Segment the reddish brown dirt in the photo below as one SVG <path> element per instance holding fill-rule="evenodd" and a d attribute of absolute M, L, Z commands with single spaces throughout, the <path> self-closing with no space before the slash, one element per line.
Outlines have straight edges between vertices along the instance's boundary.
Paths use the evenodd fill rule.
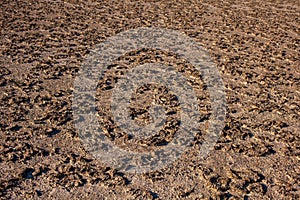
<path fill-rule="evenodd" d="M 0 196 L 4 199 L 300 199 L 300 107 L 300 46 L 300 6 L 299 1 L 235 1 L 231 0 L 221 1 L 213 0 L 205 1 L 122 1 L 79 1 L 74 0 L 62 1 L 12 1 L 2 0 L 0 10 L 1 29 L 0 34 L 0 103 L 1 107 L 0 132 Z M 134 175 L 119 172 L 93 158 L 83 147 L 74 127 L 72 112 L 72 102 L 73 82 L 84 59 L 93 48 L 107 38 L 123 31 L 143 26 L 168 28 L 180 31 L 193 38 L 209 51 L 222 76 L 226 89 L 228 111 L 226 119 L 226 125 L 214 150 L 207 159 L 199 159 L 197 155 L 197 140 L 191 149 L 172 165 L 153 173 Z M 145 55 L 142 53 L 131 56 L 136 59 Z"/>

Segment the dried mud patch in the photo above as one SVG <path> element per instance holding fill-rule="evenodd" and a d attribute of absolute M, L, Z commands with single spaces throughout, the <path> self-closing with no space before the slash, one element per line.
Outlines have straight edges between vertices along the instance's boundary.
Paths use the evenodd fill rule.
<path fill-rule="evenodd" d="M 178 199 L 300 199 L 299 190 L 300 105 L 299 18 L 299 1 L 214 1 L 137 1 L 133 2 L 99 1 L 3 1 L 1 3 L 0 14 L 0 108 L 0 196 L 4 199 Z M 72 114 L 72 102 L 73 82 L 84 59 L 93 48 L 107 38 L 123 31 L 144 26 L 167 28 L 180 31 L 193 38 L 208 50 L 222 76 L 226 91 L 228 112 L 226 118 L 226 125 L 212 153 L 205 159 L 199 159 L 198 154 L 202 139 L 200 133 L 196 138 L 190 150 L 173 164 L 159 171 L 142 175 L 123 174 L 93 158 L 83 147 L 74 127 L 74 120 Z M 144 51 L 126 55 L 111 67 L 112 73 L 105 76 L 110 82 L 99 82 L 99 93 L 103 95 L 110 90 L 110 84 L 118 71 L 118 66 L 133 67 L 144 62 L 160 62 L 177 66 L 179 71 L 189 69 L 188 64 L 168 53 Z M 190 81 L 199 91 L 199 107 L 204 120 L 209 116 L 209 103 L 201 79 L 197 78 Z M 157 139 L 153 138 L 144 143 L 154 146 L 165 140 L 171 139 L 176 124 L 171 124 L 171 131 Z M 145 107 L 133 110 L 133 115 L 140 121 L 150 119 L 144 113 Z M 108 131 L 109 136 L 122 139 L 126 135 Z M 175 101 L 165 101 L 176 112 Z M 103 125 L 107 126 L 111 125 L 108 118 L 104 118 Z M 171 100 L 172 95 L 163 97 Z"/>

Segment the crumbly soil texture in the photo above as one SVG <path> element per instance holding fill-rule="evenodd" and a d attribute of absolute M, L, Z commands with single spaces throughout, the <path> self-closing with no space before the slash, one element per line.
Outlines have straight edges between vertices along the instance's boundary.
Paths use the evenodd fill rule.
<path fill-rule="evenodd" d="M 58 0 L 24 0 L 14 1 L 2 0 L 0 8 L 0 134 L 0 199 L 246 199 L 300 199 L 300 45 L 300 3 L 296 0 L 259 0 L 255 1 L 215 0 L 202 1 L 192 0 L 165 1 L 147 0 L 130 1 Z M 160 132 L 144 140 L 132 141 L 125 132 L 118 131 L 110 113 L 109 97 L 119 76 L 129 69 L 144 63 L 158 62 L 172 66 L 187 77 L 196 92 L 202 124 L 190 148 L 174 162 L 156 171 L 140 174 L 132 174 L 120 171 L 97 159 L 85 148 L 75 128 L 72 107 L 74 82 L 84 61 L 98 44 L 119 33 L 140 27 L 155 27 L 176 30 L 192 38 L 208 51 L 222 78 L 226 94 L 226 112 L 225 126 L 214 148 L 206 158 L 199 157 L 199 151 L 211 112 L 211 104 L 206 86 L 201 77 L 187 61 L 169 52 L 147 49 L 130 52 L 115 60 L 98 84 L 96 98 L 98 119 L 108 139 L 123 148 L 131 147 L 130 151 L 141 146 L 149 149 L 160 148 L 172 140 L 180 123 L 178 116 L 181 110 L 175 95 L 162 86 L 144 85 L 136 90 L 130 108 L 131 115 L 141 126 L 151 122 L 148 111 L 151 99 L 165 107 L 168 117 L 166 124 Z"/>

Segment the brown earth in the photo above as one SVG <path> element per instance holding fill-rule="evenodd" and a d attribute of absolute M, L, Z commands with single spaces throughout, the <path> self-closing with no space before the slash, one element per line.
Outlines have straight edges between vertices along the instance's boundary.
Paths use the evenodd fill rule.
<path fill-rule="evenodd" d="M 187 1 L 83 1 L 70 0 L 66 1 L 12 1 L 2 0 L 0 11 L 1 26 L 0 49 L 0 96 L 1 100 L 0 139 L 0 195 L 2 199 L 253 199 L 300 199 L 300 67 L 300 36 L 300 1 L 235 1 L 231 0 Z M 93 48 L 107 38 L 123 31 L 140 27 L 157 27 L 173 29 L 184 33 L 199 42 L 210 54 L 222 76 L 225 85 L 227 98 L 227 108 L 226 125 L 215 148 L 206 159 L 199 159 L 197 153 L 201 143 L 201 137 L 196 137 L 191 149 L 172 165 L 155 172 L 144 174 L 131 174 L 123 173 L 108 166 L 95 159 L 85 150 L 75 129 L 72 113 L 72 102 L 73 82 L 84 59 Z M 119 60 L 125 66 L 134 65 L 151 61 L 168 62 L 185 69 L 190 68 L 179 60 L 163 52 L 140 51 L 125 56 Z M 112 88 L 100 84 L 99 98 Z M 168 142 L 173 133 L 160 136 Z M 145 144 L 155 146 L 157 140 L 148 140 Z M 202 105 L 204 113 L 209 111 L 209 106 Z M 117 133 L 108 131 L 108 137 Z M 148 120 L 147 115 L 140 120 Z"/>

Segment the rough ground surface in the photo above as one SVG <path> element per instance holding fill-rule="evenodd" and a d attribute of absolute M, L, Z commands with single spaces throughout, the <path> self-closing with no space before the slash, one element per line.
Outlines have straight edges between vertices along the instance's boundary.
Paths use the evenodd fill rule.
<path fill-rule="evenodd" d="M 123 1 L 44 1 L 28 0 L 12 1 L 2 0 L 0 8 L 0 99 L 1 112 L 0 127 L 0 196 L 4 199 L 249 199 L 300 199 L 300 193 L 300 71 L 300 36 L 300 8 L 299 1 L 235 1 L 231 0 L 221 1 L 213 0 L 205 1 Z M 204 160 L 196 157 L 201 139 L 197 137 L 191 150 L 170 166 L 156 172 L 139 175 L 121 173 L 93 158 L 83 147 L 73 125 L 72 108 L 72 85 L 83 60 L 95 45 L 120 32 L 141 26 L 169 28 L 183 32 L 193 38 L 209 51 L 221 74 L 226 88 L 228 110 L 225 127 L 214 151 Z M 168 60 L 168 54 L 161 52 L 155 53 L 146 51 L 125 55 L 123 65 L 128 66 L 150 61 L 172 62 L 179 66 L 183 66 L 178 59 Z M 201 104 L 204 112 L 209 112 L 209 101 L 205 107 L 205 96 Z M 99 89 L 107 92 L 110 88 L 100 84 Z M 155 146 L 155 140 L 147 140 L 146 144 Z M 147 120 L 147 116 L 142 116 L 140 120 Z M 172 137 L 172 133 L 161 137 Z M 115 133 L 107 131 L 112 137 Z M 103 124 L 112 123 L 104 120 Z"/>

